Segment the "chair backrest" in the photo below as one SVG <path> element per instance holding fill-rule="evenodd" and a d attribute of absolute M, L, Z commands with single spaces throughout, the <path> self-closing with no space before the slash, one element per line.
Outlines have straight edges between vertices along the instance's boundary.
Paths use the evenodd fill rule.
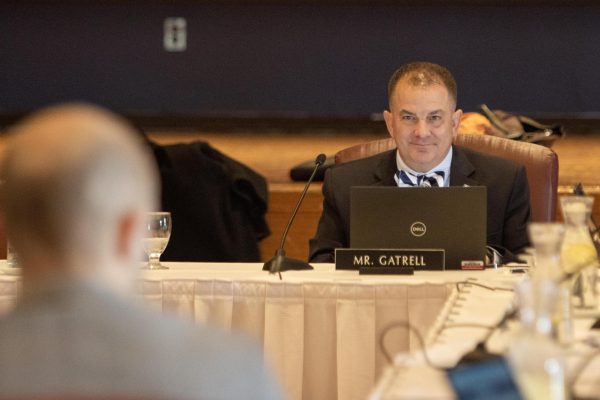
<path fill-rule="evenodd" d="M 458 134 L 454 144 L 513 161 L 525 166 L 530 190 L 530 199 L 532 215 L 532 222 L 550 222 L 555 220 L 557 201 L 558 169 L 558 157 L 554 151 L 546 147 L 530 143 L 506 139 L 488 135 Z M 342 150 L 335 154 L 335 160 L 336 164 L 367 157 L 396 147 L 395 143 L 391 137 L 379 140 L 356 145 Z"/>

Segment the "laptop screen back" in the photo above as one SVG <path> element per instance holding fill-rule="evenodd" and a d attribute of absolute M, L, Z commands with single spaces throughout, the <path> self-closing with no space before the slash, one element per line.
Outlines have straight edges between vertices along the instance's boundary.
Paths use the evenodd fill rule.
<path fill-rule="evenodd" d="M 350 220 L 350 247 L 357 249 L 445 249 L 445 269 L 460 269 L 462 261 L 484 261 L 485 257 L 487 209 L 487 192 L 485 187 L 404 188 L 392 187 L 351 187 Z"/>

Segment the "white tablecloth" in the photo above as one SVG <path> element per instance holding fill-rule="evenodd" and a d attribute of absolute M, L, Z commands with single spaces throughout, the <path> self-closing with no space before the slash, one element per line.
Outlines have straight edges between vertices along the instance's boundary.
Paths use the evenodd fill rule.
<path fill-rule="evenodd" d="M 439 368 L 450 368 L 456 365 L 462 356 L 471 350 L 488 335 L 489 331 L 478 327 L 465 327 L 470 324 L 495 327 L 509 309 L 510 303 L 514 301 L 514 293 L 502 291 L 491 291 L 473 286 L 463 293 L 452 292 L 428 335 L 427 352 L 432 363 Z M 369 397 L 370 400 L 426 400 L 453 400 L 455 395 L 444 371 L 428 366 L 421 351 L 410 354 L 397 354 L 394 365 L 386 367 L 376 386 Z M 595 319 L 588 316 L 577 316 L 574 320 L 574 342 L 568 346 L 564 346 L 559 352 L 565 364 L 567 382 L 571 379 L 582 360 L 595 352 L 600 345 L 600 333 L 589 330 Z M 576 397 L 583 399 L 600 399 L 600 357 L 595 357 L 578 378 L 573 389 Z M 515 321 L 508 329 L 496 330 L 486 343 L 487 349 L 496 354 L 501 354 L 505 352 L 520 327 Z"/>
<path fill-rule="evenodd" d="M 456 289 L 452 292 L 429 333 L 426 344 L 428 357 L 432 363 L 440 368 L 449 368 L 454 366 L 464 354 L 472 350 L 490 331 L 477 326 L 492 327 L 498 324 L 507 311 L 514 298 L 514 292 L 502 290 L 491 290 L 480 287 L 463 285 L 460 292 Z M 370 397 L 370 400 L 433 399 L 451 400 L 455 397 L 443 371 L 427 365 L 422 352 L 396 355 L 394 366 L 387 367 Z M 497 287 L 508 288 L 511 286 L 503 285 Z"/>
<path fill-rule="evenodd" d="M 335 271 L 331 264 L 317 264 L 315 271 L 291 271 L 284 273 L 282 280 L 261 270 L 263 264 L 175 263 L 165 263 L 171 269 L 162 271 L 144 271 L 140 280 L 140 292 L 145 302 L 164 312 L 172 312 L 200 323 L 207 323 L 245 332 L 253 337 L 263 346 L 266 358 L 278 376 L 291 399 L 365 399 L 386 364 L 383 355 L 377 344 L 378 336 L 385 326 L 394 321 L 406 321 L 424 333 L 430 328 L 452 290 L 450 282 L 461 281 L 473 276 L 480 280 L 503 279 L 492 271 L 473 271 L 419 272 L 413 276 L 361 276 L 355 271 Z M 8 311 L 14 304 L 19 287 L 19 276 L 7 274 L 7 268 L 0 268 L 0 313 Z M 386 342 L 391 352 L 418 350 L 418 343 L 415 337 L 400 328 L 391 334 Z"/>

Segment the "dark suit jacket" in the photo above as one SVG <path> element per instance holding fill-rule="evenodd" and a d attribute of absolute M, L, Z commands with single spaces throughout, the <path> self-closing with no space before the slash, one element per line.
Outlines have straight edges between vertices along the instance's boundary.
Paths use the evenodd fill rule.
<path fill-rule="evenodd" d="M 270 233 L 265 217 L 268 197 L 267 183 L 264 177 L 242 164 L 211 147 L 207 142 L 197 142 L 163 146 L 151 143 L 161 176 L 162 196 L 162 210 L 172 212 L 173 224 L 171 238 L 161 259 L 168 261 L 260 262 L 259 241 Z"/>
<path fill-rule="evenodd" d="M 529 192 L 525 168 L 510 161 L 476 152 L 469 149 L 453 146 L 453 156 L 450 171 L 450 186 L 487 186 L 487 243 L 500 251 L 505 261 L 512 260 L 515 254 L 528 245 L 526 226 L 530 219 Z M 395 149 L 377 155 L 334 166 L 326 171 L 323 187 L 324 200 L 322 213 L 315 237 L 310 240 L 310 249 L 309 260 L 313 262 L 334 262 L 334 249 L 349 247 L 350 186 L 395 186 L 394 175 L 397 170 Z"/>

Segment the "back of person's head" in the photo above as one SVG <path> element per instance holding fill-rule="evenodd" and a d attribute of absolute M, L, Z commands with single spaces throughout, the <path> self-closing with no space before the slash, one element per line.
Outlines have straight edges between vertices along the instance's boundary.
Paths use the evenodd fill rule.
<path fill-rule="evenodd" d="M 104 109 L 84 104 L 64 104 L 44 109 L 33 114 L 10 129 L 11 135 L 0 165 L 0 173 L 3 183 L 1 193 L 2 213 L 9 239 L 16 250 L 23 268 L 24 277 L 43 277 L 54 273 L 63 278 L 67 275 L 80 275 L 121 280 L 120 274 L 130 274 L 141 253 L 140 243 L 143 212 L 155 208 L 157 196 L 157 175 L 154 164 L 139 137 L 125 121 Z"/>
<path fill-rule="evenodd" d="M 451 72 L 443 66 L 429 62 L 411 62 L 403 65 L 394 72 L 391 77 L 388 84 L 388 98 L 391 101 L 394 90 L 400 80 L 406 79 L 408 83 L 414 86 L 418 86 L 425 87 L 436 84 L 444 86 L 447 90 L 456 107 L 457 100 L 457 84 Z"/>

